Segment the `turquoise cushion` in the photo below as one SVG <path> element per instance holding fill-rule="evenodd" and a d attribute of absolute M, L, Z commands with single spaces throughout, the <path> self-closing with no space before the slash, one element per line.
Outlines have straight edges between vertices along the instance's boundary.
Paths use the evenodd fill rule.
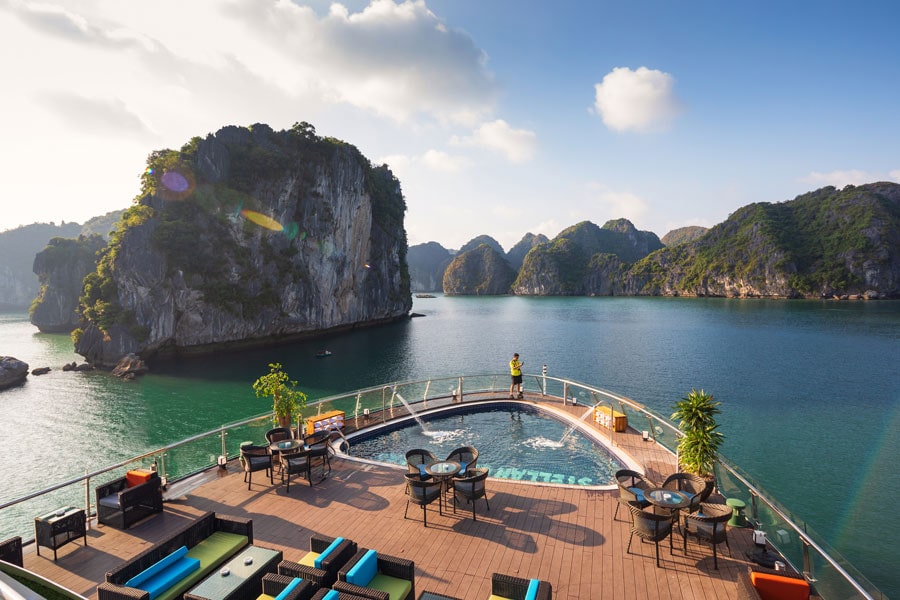
<path fill-rule="evenodd" d="M 322 600 L 339 600 L 339 592 L 336 590 L 331 589 L 325 596 L 324 596 Z"/>
<path fill-rule="evenodd" d="M 348 572 L 346 576 L 346 582 L 363 587 L 367 586 L 377 573 L 377 555 L 375 550 L 368 550 L 365 554 Z"/>
<path fill-rule="evenodd" d="M 462 461 L 460 461 L 460 473 L 461 473 L 465 474 L 467 470 L 467 467 L 469 463 Z"/>
<path fill-rule="evenodd" d="M 634 494 L 636 498 L 636 500 L 640 502 L 644 502 L 645 500 L 642 489 L 634 487 L 628 488 L 628 490 Z"/>
<path fill-rule="evenodd" d="M 158 574 L 145 581 L 136 588 L 149 592 L 150 596 L 150 600 L 153 600 L 171 588 L 184 578 L 194 571 L 200 569 L 200 562 L 197 558 L 183 557 Z"/>
<path fill-rule="evenodd" d="M 301 583 L 302 579 L 297 577 L 295 577 L 275 598 L 275 600 L 283 600 Z"/>
<path fill-rule="evenodd" d="M 141 584 L 151 578 L 158 574 L 188 554 L 188 547 L 184 545 L 139 573 L 124 583 L 127 587 L 141 588 Z"/>
<path fill-rule="evenodd" d="M 418 467 L 421 478 L 425 478 L 429 477 L 429 476 L 426 470 L 426 465 L 424 464 L 419 464 Z"/>
<path fill-rule="evenodd" d="M 324 559 L 340 545 L 345 539 L 341 537 L 338 537 L 314 560 L 314 567 L 318 569 L 323 569 L 322 564 Z"/>
<path fill-rule="evenodd" d="M 525 597 L 525 600 L 536 600 L 537 593 L 539 584 L 539 580 L 531 579 L 528 586 Z"/>

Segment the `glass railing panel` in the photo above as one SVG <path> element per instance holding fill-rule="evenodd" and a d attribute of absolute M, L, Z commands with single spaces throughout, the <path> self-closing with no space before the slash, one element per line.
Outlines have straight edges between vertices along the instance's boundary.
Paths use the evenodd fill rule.
<path fill-rule="evenodd" d="M 26 541 L 35 538 L 34 525 L 36 517 L 52 513 L 61 508 L 73 506 L 79 508 L 85 508 L 85 488 L 83 482 L 78 482 L 54 491 L 3 509 L 3 519 L 0 523 L 0 540 L 4 540 L 14 536 L 20 536 Z"/>
<path fill-rule="evenodd" d="M 159 466 L 160 474 L 166 477 L 170 482 L 195 473 L 217 464 L 217 459 L 222 453 L 222 439 L 216 435 L 193 440 L 184 444 L 169 448 L 159 460 Z"/>

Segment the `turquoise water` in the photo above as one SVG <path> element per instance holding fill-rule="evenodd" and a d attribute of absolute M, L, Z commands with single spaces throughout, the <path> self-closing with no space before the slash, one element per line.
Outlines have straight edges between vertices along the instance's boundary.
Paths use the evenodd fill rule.
<path fill-rule="evenodd" d="M 0 502 L 40 488 L 56 478 L 74 475 L 270 409 L 267 401 L 254 398 L 250 385 L 272 361 L 282 361 L 312 399 L 388 381 L 504 371 L 513 351 L 522 354 L 526 374 L 537 374 L 546 363 L 549 374 L 574 379 L 626 395 L 667 416 L 673 402 L 695 387 L 711 391 L 723 404 L 720 422 L 727 439 L 722 451 L 848 558 L 888 596 L 900 597 L 900 545 L 882 542 L 885 500 L 900 497 L 900 378 L 900 303 L 638 298 L 518 298 L 441 297 L 414 300 L 414 312 L 427 315 L 388 327 L 347 333 L 327 340 L 228 355 L 161 367 L 135 382 L 122 382 L 102 373 L 64 373 L 55 368 L 80 358 L 73 354 L 67 336 L 38 334 L 24 314 L 0 315 L 0 354 L 16 356 L 34 367 L 51 366 L 55 371 L 0 394 L 0 436 L 14 452 L 0 453 L 0 473 L 7 474 Z M 317 360 L 314 355 L 326 346 L 334 356 Z M 23 455 L 40 468 L 21 468 Z"/>
<path fill-rule="evenodd" d="M 456 410 L 452 415 L 441 414 L 422 418 L 427 428 L 427 433 L 414 421 L 403 426 L 379 431 L 373 435 L 352 439 L 349 453 L 353 456 L 406 467 L 405 451 L 412 449 L 427 449 L 440 459 L 447 457 L 454 449 L 464 446 L 473 446 L 479 451 L 478 468 L 489 468 L 491 477 L 513 480 L 588 486 L 614 484 L 615 472 L 625 467 L 601 446 L 544 412 L 525 406 L 505 406 L 501 407 L 471 407 Z"/>

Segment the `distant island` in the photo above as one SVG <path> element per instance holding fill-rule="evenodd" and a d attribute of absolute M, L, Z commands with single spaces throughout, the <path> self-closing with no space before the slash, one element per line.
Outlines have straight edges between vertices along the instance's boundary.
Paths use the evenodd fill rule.
<path fill-rule="evenodd" d="M 746 298 L 900 298 L 900 185 L 887 181 L 838 189 L 829 186 L 781 203 L 755 203 L 737 210 L 726 221 L 711 228 L 689 227 L 669 232 L 661 240 L 652 232 L 639 231 L 626 219 L 611 220 L 599 227 L 588 220 L 566 228 L 552 239 L 528 233 L 508 253 L 489 235 L 478 236 L 454 253 L 435 242 L 409 247 L 408 258 L 413 291 L 442 292 L 448 295 L 485 295 L 678 296 Z"/>

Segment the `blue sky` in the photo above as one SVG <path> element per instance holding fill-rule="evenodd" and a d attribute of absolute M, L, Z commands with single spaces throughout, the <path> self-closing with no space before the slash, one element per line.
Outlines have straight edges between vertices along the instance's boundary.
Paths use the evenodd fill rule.
<path fill-rule="evenodd" d="M 896 33 L 900 10 L 893 2 L 538 2 L 497 0 L 367 1 L 203 0 L 136 3 L 107 0 L 68 0 L 64 3 L 0 0 L 0 41 L 6 84 L 0 99 L 4 136 L 0 158 L 0 231 L 36 221 L 78 221 L 131 205 L 147 155 L 230 125 L 266 123 L 277 129 L 308 120 L 320 133 L 353 143 L 375 163 L 387 162 L 401 181 L 407 202 L 406 224 L 410 245 L 433 240 L 454 249 L 479 234 L 492 234 L 507 250 L 527 232 L 552 236 L 575 222 L 629 218 L 638 228 L 659 234 L 684 225 L 714 226 L 740 207 L 756 201 L 783 201 L 822 186 L 900 179 L 900 110 L 900 42 Z"/>

